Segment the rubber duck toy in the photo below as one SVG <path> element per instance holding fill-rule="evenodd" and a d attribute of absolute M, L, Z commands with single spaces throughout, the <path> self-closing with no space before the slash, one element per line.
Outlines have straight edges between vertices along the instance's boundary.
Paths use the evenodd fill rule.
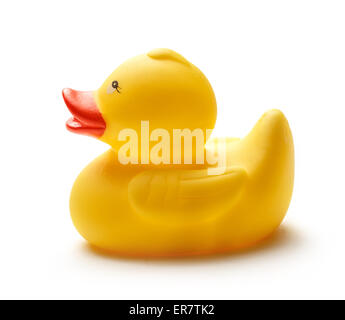
<path fill-rule="evenodd" d="M 265 113 L 247 136 L 242 139 L 234 138 L 210 138 L 210 133 L 215 125 L 217 110 L 215 95 L 209 82 L 202 72 L 178 53 L 168 49 L 156 49 L 148 53 L 127 60 L 114 71 L 97 91 L 78 91 L 70 89 L 63 89 L 63 98 L 73 117 L 67 121 L 66 127 L 72 132 L 92 136 L 108 144 L 111 148 L 93 161 L 80 173 L 73 186 L 70 199 L 70 209 L 73 222 L 80 234 L 94 247 L 118 255 L 136 257 L 179 257 L 231 252 L 252 246 L 270 235 L 281 223 L 287 211 L 292 194 L 294 178 L 294 152 L 293 139 L 287 120 L 280 110 L 272 110 Z"/>

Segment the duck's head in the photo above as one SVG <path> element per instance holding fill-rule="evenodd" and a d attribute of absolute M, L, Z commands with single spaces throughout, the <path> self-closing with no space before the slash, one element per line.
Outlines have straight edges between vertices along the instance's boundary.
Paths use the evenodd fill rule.
<path fill-rule="evenodd" d="M 114 149 L 118 149 L 124 142 L 118 139 L 120 131 L 124 129 L 134 129 L 140 138 L 142 121 L 149 121 L 150 131 L 158 128 L 167 130 L 171 134 L 173 129 L 183 129 L 188 128 L 192 130 L 199 128 L 203 130 L 206 137 L 206 129 L 213 129 L 216 119 L 217 110 L 215 97 L 210 84 L 201 71 L 179 54 L 169 49 L 156 49 L 146 54 L 140 55 L 128 60 L 121 65 L 111 74 L 97 91 L 82 92 L 70 89 L 63 89 L 63 96 L 67 106 L 72 113 L 73 117 L 67 121 L 67 128 L 73 132 L 93 136 L 111 145 Z"/>

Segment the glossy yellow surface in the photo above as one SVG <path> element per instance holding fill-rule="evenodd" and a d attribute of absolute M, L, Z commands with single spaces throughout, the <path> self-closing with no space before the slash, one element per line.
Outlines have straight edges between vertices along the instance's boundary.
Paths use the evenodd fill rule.
<path fill-rule="evenodd" d="M 169 131 L 175 128 L 200 128 L 204 130 L 213 128 L 216 118 L 216 102 L 211 86 L 202 72 L 175 52 L 165 49 L 157 49 L 146 55 L 142 55 L 129 60 L 115 70 L 95 94 L 98 107 L 106 123 L 106 131 L 100 139 L 113 147 L 91 162 L 79 175 L 73 187 L 70 202 L 71 215 L 76 228 L 85 239 L 97 247 L 122 255 L 149 257 L 182 256 L 227 252 L 250 246 L 270 235 L 281 223 L 287 211 L 292 194 L 294 177 L 294 151 L 292 135 L 287 121 L 281 111 L 273 110 L 264 114 L 249 134 L 244 139 L 218 138 L 210 139 L 205 148 L 209 150 L 222 148 L 226 154 L 226 171 L 218 175 L 209 175 L 206 165 L 122 165 L 118 160 L 119 142 L 115 139 L 122 128 L 135 128 L 140 132 L 140 120 L 150 120 L 150 129 L 163 128 Z M 115 79 L 119 82 L 121 94 L 108 94 L 109 84 Z"/>

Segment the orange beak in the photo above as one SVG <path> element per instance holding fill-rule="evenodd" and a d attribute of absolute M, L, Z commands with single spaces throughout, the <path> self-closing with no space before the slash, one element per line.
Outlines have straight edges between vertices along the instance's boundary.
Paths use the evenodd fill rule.
<path fill-rule="evenodd" d="M 63 89 L 62 94 L 65 102 L 73 117 L 66 122 L 66 126 L 68 130 L 75 133 L 82 134 L 98 138 L 103 135 L 106 127 L 106 124 L 98 108 L 92 91 L 84 91 L 84 92 L 66 88 L 67 89 Z"/>

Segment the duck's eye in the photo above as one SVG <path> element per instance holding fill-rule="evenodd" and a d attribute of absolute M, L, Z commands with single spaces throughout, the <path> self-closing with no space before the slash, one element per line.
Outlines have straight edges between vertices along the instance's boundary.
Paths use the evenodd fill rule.
<path fill-rule="evenodd" d="M 107 89 L 107 93 L 110 94 L 116 91 L 119 93 L 120 93 L 119 88 L 120 90 L 119 84 L 117 80 L 113 80 L 115 81 L 112 81 L 110 85 L 109 85 Z"/>

